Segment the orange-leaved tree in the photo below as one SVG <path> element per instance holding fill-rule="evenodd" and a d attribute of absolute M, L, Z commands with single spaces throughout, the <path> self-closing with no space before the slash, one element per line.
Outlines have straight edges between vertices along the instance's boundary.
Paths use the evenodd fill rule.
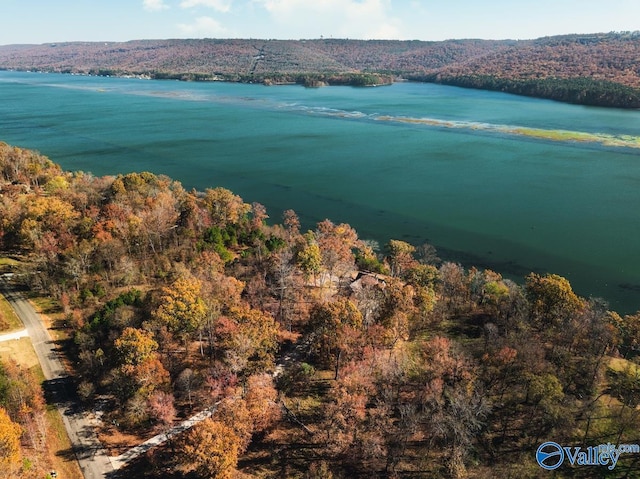
<path fill-rule="evenodd" d="M 350 300 L 341 298 L 333 301 L 315 306 L 311 312 L 310 319 L 310 324 L 315 334 L 312 350 L 321 365 L 327 366 L 333 365 L 335 372 L 335 379 L 338 379 L 340 363 L 344 355 L 349 356 L 352 351 L 362 344 L 359 335 L 362 328 L 362 314 Z"/>
<path fill-rule="evenodd" d="M 184 434 L 179 444 L 179 452 L 185 468 L 196 473 L 198 477 L 213 479 L 231 479 L 237 465 L 238 456 L 243 442 L 236 434 L 232 428 L 220 422 L 210 419 L 206 419 Z"/>
<path fill-rule="evenodd" d="M 202 282 L 189 274 L 185 274 L 174 281 L 173 285 L 163 288 L 157 308 L 153 311 L 152 315 L 157 322 L 159 326 L 165 326 L 168 330 L 181 338 L 186 346 L 189 336 L 200 329 L 207 316 L 207 306 L 202 297 Z"/>
<path fill-rule="evenodd" d="M 20 462 L 20 437 L 22 432 L 20 426 L 12 421 L 4 408 L 0 407 L 0 468 L 4 471 L 10 471 L 14 466 Z"/>

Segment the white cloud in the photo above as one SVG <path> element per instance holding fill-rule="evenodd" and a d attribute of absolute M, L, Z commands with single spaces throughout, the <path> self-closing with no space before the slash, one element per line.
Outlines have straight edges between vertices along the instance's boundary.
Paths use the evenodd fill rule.
<path fill-rule="evenodd" d="M 164 10 L 169 8 L 169 6 L 164 3 L 164 0 L 143 0 L 143 6 L 145 10 L 150 11 L 159 11 Z"/>
<path fill-rule="evenodd" d="M 183 0 L 180 5 L 183 8 L 191 8 L 201 6 L 211 8 L 219 12 L 226 13 L 231 10 L 231 0 Z"/>
<path fill-rule="evenodd" d="M 215 19 L 207 16 L 203 16 L 195 19 L 194 23 L 188 24 L 179 24 L 178 27 L 183 34 L 193 36 L 217 36 L 222 35 L 228 32 L 226 28 L 221 23 Z"/>
<path fill-rule="evenodd" d="M 321 35 L 347 38 L 400 38 L 402 31 L 402 26 L 400 20 L 392 14 L 391 0 L 253 0 L 256 4 L 261 5 L 269 14 L 273 22 L 290 32 L 293 25 L 299 37 L 308 37 Z"/>

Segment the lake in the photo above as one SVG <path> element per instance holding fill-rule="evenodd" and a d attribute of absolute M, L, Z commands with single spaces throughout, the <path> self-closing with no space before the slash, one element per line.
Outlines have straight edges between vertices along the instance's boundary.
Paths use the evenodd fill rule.
<path fill-rule="evenodd" d="M 445 259 L 493 269 L 520 281 L 529 271 L 557 273 L 568 278 L 580 295 L 603 297 L 620 313 L 640 310 L 640 111 L 585 107 L 491 92 L 428 84 L 402 83 L 376 88 L 330 87 L 310 90 L 294 85 L 268 87 L 260 85 L 163 81 L 12 72 L 0 72 L 0 141 L 38 150 L 67 169 L 90 171 L 97 175 L 144 171 L 165 174 L 182 182 L 186 188 L 227 187 L 248 201 L 265 204 L 273 222 L 280 222 L 283 210 L 294 208 L 307 228 L 325 218 L 354 225 L 361 238 L 374 239 L 383 244 L 392 238 L 435 245 Z"/>

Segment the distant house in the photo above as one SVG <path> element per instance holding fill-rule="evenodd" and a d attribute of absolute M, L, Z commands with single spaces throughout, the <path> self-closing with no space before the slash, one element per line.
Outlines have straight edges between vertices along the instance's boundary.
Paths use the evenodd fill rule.
<path fill-rule="evenodd" d="M 368 287 L 373 287 L 377 286 L 384 290 L 388 281 L 389 277 L 385 275 L 377 273 L 358 271 L 353 278 L 353 279 L 349 286 L 353 294 L 356 294 L 364 289 Z"/>

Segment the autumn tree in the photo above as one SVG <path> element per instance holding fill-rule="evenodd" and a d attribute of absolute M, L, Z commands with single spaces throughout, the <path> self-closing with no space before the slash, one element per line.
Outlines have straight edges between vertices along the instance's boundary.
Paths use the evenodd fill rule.
<path fill-rule="evenodd" d="M 418 264 L 418 261 L 414 258 L 414 254 L 417 249 L 412 245 L 403 241 L 397 240 L 390 240 L 387 246 L 389 253 L 389 261 L 391 269 L 391 273 L 393 276 L 402 277 L 404 273 Z"/>
<path fill-rule="evenodd" d="M 466 310 L 470 307 L 471 303 L 469 279 L 464 269 L 461 265 L 449 262 L 444 262 L 439 269 L 439 283 L 438 292 L 442 294 L 443 300 L 438 303 L 445 310 L 444 312 L 449 314 L 456 315 Z"/>
<path fill-rule="evenodd" d="M 611 323 L 618 329 L 622 343 L 621 346 L 621 351 L 625 358 L 636 356 L 640 353 L 640 312 L 636 312 L 638 313 L 626 315 L 622 317 L 611 317 Z"/>
<path fill-rule="evenodd" d="M 427 243 L 423 243 L 416 248 L 416 254 L 417 258 L 422 264 L 436 266 L 442 262 L 438 255 L 436 248 L 431 244 Z"/>
<path fill-rule="evenodd" d="M 169 375 L 160 361 L 157 351 L 158 345 L 150 332 L 143 330 L 129 327 L 124 330 L 114 343 L 114 348 L 119 366 L 114 372 L 113 387 L 118 393 L 121 399 L 127 401 L 128 417 L 131 423 L 139 423 L 146 419 L 148 410 L 148 400 L 154 392 L 168 383 Z"/>
<path fill-rule="evenodd" d="M 359 270 L 384 274 L 388 274 L 388 269 L 386 265 L 380 261 L 378 254 L 379 248 L 378 242 L 374 240 L 360 240 L 357 245 L 355 251 L 356 263 Z"/>
<path fill-rule="evenodd" d="M 211 419 L 206 419 L 196 425 L 182 436 L 178 450 L 185 468 L 196 473 L 197 477 L 211 479 L 231 479 L 235 470 L 242 445 L 242 441 L 237 435 L 232 428 L 218 421 Z"/>
<path fill-rule="evenodd" d="M 122 333 L 119 338 L 115 339 L 114 345 L 117 356 L 121 364 L 138 365 L 151 358 L 158 348 L 158 343 L 153 339 L 153 335 L 148 331 L 136 328 L 128 327 Z"/>
<path fill-rule="evenodd" d="M 95 221 L 102 205 L 104 205 L 104 199 L 107 195 L 113 178 L 108 176 L 101 177 L 97 177 L 90 173 L 81 171 L 75 171 L 64 177 L 68 182 L 68 188 L 62 190 L 58 189 L 56 192 L 69 202 L 88 219 Z"/>
<path fill-rule="evenodd" d="M 384 335 L 385 343 L 387 347 L 391 347 L 401 339 L 405 340 L 409 339 L 409 335 L 411 324 L 419 312 L 415 305 L 416 291 L 414 287 L 396 278 L 389 278 L 383 290 L 383 301 L 378 312 L 378 323 L 385 328 Z"/>
<path fill-rule="evenodd" d="M 0 466 L 3 472 L 10 472 L 20 461 L 20 437 L 22 433 L 20 426 L 12 421 L 4 408 L 0 407 Z"/>
<path fill-rule="evenodd" d="M 179 215 L 177 223 L 180 227 L 180 234 L 177 239 L 185 242 L 192 247 L 195 245 L 197 238 L 201 235 L 205 228 L 211 226 L 211 222 L 205 206 L 197 199 L 197 192 L 194 190 L 185 194 L 181 201 Z"/>
<path fill-rule="evenodd" d="M 293 260 L 293 253 L 289 248 L 271 255 L 270 272 L 272 290 L 278 302 L 276 317 L 290 332 L 292 325 L 292 316 L 293 308 L 297 295 L 295 290 L 300 288 L 296 276 L 296 269 Z"/>
<path fill-rule="evenodd" d="M 364 275 L 350 285 L 353 292 L 353 297 L 354 303 L 362 314 L 363 318 L 363 324 L 364 328 L 369 328 L 379 319 L 381 310 L 385 300 L 385 293 L 384 291 L 385 285 L 374 277 L 369 275 Z"/>
<path fill-rule="evenodd" d="M 228 397 L 221 400 L 216 409 L 213 418 L 224 425 L 232 429 L 239 439 L 241 444 L 240 448 L 240 452 L 245 451 L 251 441 L 254 430 L 254 420 L 247 407 L 245 399 L 235 397 L 235 398 Z"/>
<path fill-rule="evenodd" d="M 192 276 L 184 275 L 174 281 L 172 285 L 162 289 L 157 308 L 153 312 L 153 316 L 158 323 L 165 326 L 169 331 L 182 337 L 185 344 L 188 337 L 199 329 L 206 317 L 207 311 L 205 303 L 201 297 L 202 283 Z"/>
<path fill-rule="evenodd" d="M 296 263 L 303 273 L 308 281 L 309 277 L 314 277 L 314 284 L 316 283 L 317 275 L 322 271 L 322 253 L 313 233 L 314 232 L 309 232 L 304 235 L 305 243 L 298 251 L 296 255 Z"/>
<path fill-rule="evenodd" d="M 325 413 L 325 423 L 320 433 L 328 447 L 333 452 L 343 453 L 349 450 L 358 436 L 358 431 L 362 429 L 367 413 L 367 405 L 369 401 L 369 397 L 373 395 L 375 391 L 371 376 L 364 373 L 363 367 L 354 363 L 346 368 L 342 377 L 338 379 L 336 386 L 331 392 L 332 401 L 328 406 Z"/>
<path fill-rule="evenodd" d="M 214 225 L 223 228 L 229 224 L 236 224 L 251 210 L 251 206 L 243 202 L 242 198 L 234 194 L 230 191 L 224 188 L 219 187 L 212 189 L 205 189 L 204 204 L 208 210 Z"/>
<path fill-rule="evenodd" d="M 278 392 L 275 387 L 272 376 L 268 374 L 258 374 L 250 376 L 247 380 L 246 391 L 244 398 L 249 415 L 252 418 L 254 431 L 259 432 L 263 432 L 273 425 L 280 417 L 280 407 L 277 402 L 278 396 Z"/>
<path fill-rule="evenodd" d="M 617 317 L 608 312 L 606 304 L 596 299 L 585 301 L 580 300 L 580 310 L 570 315 L 565 316 L 551 327 L 543 329 L 540 334 L 542 339 L 549 341 L 552 345 L 547 355 L 549 360 L 555 367 L 555 373 L 561 382 L 565 392 L 581 397 L 591 397 L 597 393 L 603 366 L 607 361 L 606 354 L 613 351 L 618 343 L 618 332 L 612 323 Z"/>
<path fill-rule="evenodd" d="M 104 241 L 112 239 L 120 240 L 130 255 L 135 252 L 136 237 L 138 230 L 139 219 L 135 214 L 132 207 L 125 203 L 112 201 L 104 205 L 101 211 L 101 215 L 94 225 L 92 231 L 95 238 Z"/>
<path fill-rule="evenodd" d="M 180 225 L 178 221 L 180 216 L 180 200 L 186 195 L 181 185 L 165 176 L 144 172 L 121 175 L 114 179 L 106 196 L 111 200 L 102 207 L 102 214 L 96 223 L 101 224 L 101 229 L 124 242 L 129 253 L 145 260 L 144 267 L 151 269 L 154 262 L 162 259 L 161 253 L 168 245 L 170 239 L 175 237 L 176 231 Z M 148 253 L 153 253 L 149 259 Z"/>
<path fill-rule="evenodd" d="M 251 225 L 252 229 L 256 230 L 260 230 L 265 224 L 265 222 L 269 217 L 265 206 L 257 202 L 253 202 L 251 205 Z"/>
<path fill-rule="evenodd" d="M 177 222 L 178 218 L 178 202 L 172 192 L 165 191 L 161 191 L 154 196 L 146 199 L 144 207 L 138 212 L 139 224 L 139 231 L 141 236 L 141 240 L 148 246 L 154 255 L 163 251 L 170 236 L 178 226 Z"/>
<path fill-rule="evenodd" d="M 148 401 L 151 418 L 155 420 L 163 431 L 167 431 L 171 426 L 176 417 L 176 412 L 173 394 L 163 391 L 155 391 L 150 397 Z"/>
<path fill-rule="evenodd" d="M 95 269 L 94 259 L 95 243 L 86 240 L 82 240 L 67 251 L 64 257 L 62 268 L 67 277 L 75 284 L 76 290 L 80 291 L 81 285 L 86 286 L 88 274 L 91 269 Z"/>
<path fill-rule="evenodd" d="M 9 145 L 0 141 L 0 174 L 5 182 L 17 182 L 38 187 L 45 184 L 50 178 L 61 174 L 61 168 L 45 156 L 35 151 Z"/>
<path fill-rule="evenodd" d="M 364 363 L 353 362 L 345 366 L 342 374 L 329 395 L 331 402 L 326 406 L 325 417 L 318 437 L 326 444 L 327 450 L 342 463 L 362 470 L 367 462 L 383 459 L 387 452 L 384 436 L 390 434 L 392 413 L 383 401 L 376 398 L 378 392 L 374 383 L 374 377 L 370 368 Z"/>
<path fill-rule="evenodd" d="M 362 314 L 350 300 L 343 298 L 339 298 L 324 304 L 319 304 L 311 311 L 309 323 L 314 333 L 312 348 L 313 353 L 318 359 L 320 363 L 326 366 L 332 365 L 335 371 L 335 378 L 338 379 L 340 363 L 343 355 L 350 355 L 358 346 L 360 342 L 358 337 L 362 326 Z"/>
<path fill-rule="evenodd" d="M 209 354 L 213 355 L 216 342 L 216 329 L 220 316 L 226 314 L 233 308 L 239 307 L 242 303 L 242 294 L 245 288 L 245 283 L 232 276 L 228 276 L 223 273 L 222 261 L 215 252 L 203 251 L 200 257 L 201 261 L 198 265 L 206 268 L 198 272 L 202 285 L 202 297 L 205 307 L 206 313 L 199 330 L 202 346 L 202 336 L 206 337 L 209 345 Z"/>
<path fill-rule="evenodd" d="M 189 403 L 189 407 L 192 408 L 193 406 L 193 394 L 196 387 L 199 381 L 199 371 L 194 371 L 192 368 L 188 367 L 182 370 L 178 375 L 175 380 L 174 385 L 175 390 L 180 392 L 187 397 Z"/>
<path fill-rule="evenodd" d="M 238 390 L 239 381 L 237 375 L 229 370 L 225 365 L 217 361 L 212 367 L 204 371 L 204 379 L 210 400 L 213 402 L 229 397 L 236 397 L 239 395 Z"/>
<path fill-rule="evenodd" d="M 155 197 L 161 192 L 175 191 L 181 193 L 183 192 L 182 186 L 177 182 L 163 175 L 158 175 L 148 172 L 135 172 L 121 175 L 114 179 L 108 192 L 115 202 L 128 205 L 134 210 L 139 210 L 143 209 L 147 199 Z"/>
<path fill-rule="evenodd" d="M 335 274 L 342 276 L 354 268 L 355 260 L 354 250 L 358 244 L 358 238 L 355 230 L 347 224 L 340 224 L 336 225 L 328 219 L 317 224 L 315 234 L 315 238 L 321 253 L 322 264 L 332 277 Z"/>
<path fill-rule="evenodd" d="M 530 303 L 533 319 L 540 324 L 557 325 L 568 319 L 582 309 L 584 305 L 583 301 L 574 293 L 568 280 L 560 276 L 553 274 L 548 274 L 544 276 L 532 273 L 526 277 L 525 290 Z"/>
<path fill-rule="evenodd" d="M 136 365 L 123 365 L 115 371 L 115 375 L 112 388 L 116 390 L 121 399 L 129 400 L 134 397 L 138 397 L 142 401 L 146 401 L 155 390 L 165 387 L 169 381 L 169 374 L 164 367 L 158 357 L 156 355 Z"/>
<path fill-rule="evenodd" d="M 459 352 L 449 339 L 442 337 L 436 337 L 422 344 L 423 367 L 421 380 L 424 385 L 419 396 L 420 405 L 424 412 L 426 431 L 432 438 L 444 442 L 447 450 L 447 466 L 451 477 L 463 477 L 467 474 L 465 462 L 474 438 L 480 431 L 491 406 L 486 400 L 471 362 Z"/>
<path fill-rule="evenodd" d="M 287 234 L 287 240 L 291 243 L 299 236 L 300 230 L 300 221 L 297 215 L 293 210 L 290 209 L 283 212 L 283 223 L 285 227 Z"/>
<path fill-rule="evenodd" d="M 526 389 L 525 400 L 520 406 L 527 421 L 527 430 L 530 437 L 528 446 L 533 447 L 543 439 L 559 429 L 565 424 L 572 411 L 568 408 L 562 383 L 558 377 L 551 373 L 536 374 L 530 373 L 524 373 Z"/>
<path fill-rule="evenodd" d="M 15 361 L 9 360 L 0 367 L 0 404 L 14 421 L 20 425 L 24 440 L 34 449 L 42 448 L 46 441 L 46 424 L 45 419 L 46 405 L 42 389 L 38 380 L 30 370 L 19 365 Z"/>
<path fill-rule="evenodd" d="M 69 203 L 55 196 L 34 196 L 27 201 L 26 210 L 19 227 L 19 234 L 21 241 L 21 246 L 27 250 L 32 250 L 39 256 L 42 267 L 47 273 L 51 273 L 55 257 L 71 247 L 74 242 L 74 236 L 73 229 L 80 215 Z"/>
<path fill-rule="evenodd" d="M 218 319 L 216 327 L 216 343 L 223 352 L 225 362 L 231 368 L 232 372 L 239 374 L 249 374 L 272 369 L 275 355 L 279 328 L 272 316 L 259 310 L 251 308 L 245 305 L 241 305 L 230 309 L 227 315 L 223 315 Z"/>
<path fill-rule="evenodd" d="M 517 361 L 518 355 L 518 350 L 509 346 L 503 346 L 501 348 L 487 352 L 482 357 L 482 367 L 481 376 L 488 391 L 496 396 L 501 402 L 510 388 L 515 386 L 522 378 L 521 373 L 522 365 Z"/>

